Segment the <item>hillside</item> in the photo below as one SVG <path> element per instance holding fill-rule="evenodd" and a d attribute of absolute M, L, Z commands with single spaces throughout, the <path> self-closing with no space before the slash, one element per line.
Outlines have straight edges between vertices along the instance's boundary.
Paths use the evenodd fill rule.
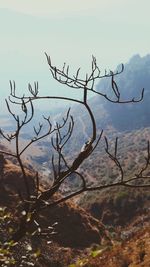
<path fill-rule="evenodd" d="M 149 226 L 143 225 L 142 224 L 143 229 L 139 230 L 138 233 L 132 235 L 132 238 L 129 239 L 123 242 L 118 241 L 114 243 L 113 247 L 98 247 L 94 249 L 93 250 L 90 254 L 90 255 L 83 258 L 81 258 L 74 264 L 70 265 L 70 267 L 81 267 L 79 266 L 88 267 L 90 266 L 95 267 L 101 267 L 99 266 L 108 267 L 106 266 L 113 267 L 148 267 L 150 264 L 150 245 L 149 247 L 150 239 L 150 230 Z"/>
<path fill-rule="evenodd" d="M 81 196 L 79 205 L 84 207 L 84 209 L 76 205 L 71 201 L 62 204 L 53 209 L 49 210 L 48 208 L 44 211 L 36 218 L 42 230 L 47 235 L 31 236 L 34 229 L 14 247 L 11 253 L 17 261 L 16 266 L 20 267 L 23 255 L 28 255 L 28 259 L 36 267 L 67 267 L 65 266 L 77 267 L 82 266 L 87 267 L 110 266 L 114 267 L 131 266 L 146 266 L 150 262 L 148 254 L 149 248 L 149 220 L 150 216 L 149 209 L 149 190 L 117 190 L 97 192 L 92 195 Z M 7 229 L 11 229 L 17 225 L 18 210 L 16 208 L 19 203 L 18 190 L 23 194 L 24 190 L 24 186 L 19 168 L 15 162 L 13 163 L 11 157 L 5 160 L 4 179 L 1 183 L 0 192 L 0 222 L 4 207 L 6 207 L 5 213 L 7 224 L 0 224 L 1 239 L 5 239 L 8 234 Z M 31 187 L 34 192 L 34 184 L 33 180 L 34 175 L 33 170 L 26 167 Z M 53 229 L 52 233 L 46 231 L 49 227 Z M 32 247 L 32 253 L 27 249 Z M 9 214 L 9 224 L 7 219 L 8 213 Z M 34 255 L 39 255 L 36 259 Z M 58 198 L 59 194 L 54 197 Z M 130 249 L 132 246 L 132 254 Z"/>
<path fill-rule="evenodd" d="M 36 222 L 37 220 L 43 233 L 46 232 L 46 237 L 41 235 L 37 236 L 32 235 L 34 228 L 28 229 L 29 234 L 19 242 L 13 251 L 13 257 L 18 260 L 15 266 L 21 267 L 20 266 L 23 254 L 26 250 L 26 246 L 31 246 L 34 251 L 40 250 L 39 262 L 36 266 L 40 267 L 59 266 L 65 266 L 70 263 L 71 259 L 77 255 L 81 254 L 82 251 L 93 244 L 99 244 L 106 241 L 110 241 L 109 236 L 103 224 L 98 220 L 93 217 L 83 209 L 78 207 L 73 202 L 69 201 L 50 209 L 48 208 L 40 213 L 40 216 L 37 215 Z M 4 169 L 4 175 L 3 180 L 0 181 L 0 223 L 1 241 L 4 240 L 9 233 L 8 229 L 15 229 L 17 226 L 19 211 L 21 207 L 18 192 L 23 196 L 25 193 L 24 185 L 21 174 L 20 168 L 10 160 L 6 159 Z M 34 192 L 34 171 L 27 168 L 26 171 L 29 179 L 30 187 Z M 6 225 L 3 220 L 1 222 L 3 212 L 7 214 L 3 217 L 6 219 Z M 18 255 L 18 247 L 22 248 Z M 60 195 L 56 195 L 56 200 Z M 47 230 L 54 228 L 53 233 L 52 230 Z M 60 252 L 56 253 L 56 250 Z M 61 257 L 60 253 L 63 253 Z M 7 219 L 8 216 L 9 222 Z"/>

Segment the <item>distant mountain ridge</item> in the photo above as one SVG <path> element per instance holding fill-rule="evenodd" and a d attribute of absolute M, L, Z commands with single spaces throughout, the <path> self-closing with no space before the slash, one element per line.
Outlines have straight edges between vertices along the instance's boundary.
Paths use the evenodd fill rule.
<path fill-rule="evenodd" d="M 145 91 L 143 100 L 139 103 L 123 104 L 114 104 L 104 100 L 104 106 L 105 111 L 108 115 L 109 121 L 117 130 L 132 130 L 137 129 L 142 127 L 146 127 L 150 126 L 150 119 L 149 121 L 150 113 L 150 105 L 149 107 L 150 99 L 150 54 L 140 58 L 140 55 L 136 55 L 131 58 L 127 64 L 125 64 L 125 68 L 123 72 L 115 78 L 115 79 L 120 90 L 122 100 L 130 100 L 134 98 L 139 100 L 143 87 Z M 107 80 L 104 79 L 98 84 L 97 88 L 100 92 L 102 88 L 106 89 L 105 93 L 112 94 L 111 81 L 107 79 Z"/>

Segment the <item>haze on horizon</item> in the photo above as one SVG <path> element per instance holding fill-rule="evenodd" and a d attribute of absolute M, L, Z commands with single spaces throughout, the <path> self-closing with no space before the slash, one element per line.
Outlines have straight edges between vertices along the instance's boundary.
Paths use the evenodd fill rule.
<path fill-rule="evenodd" d="M 72 72 L 80 66 L 87 72 L 90 65 L 92 53 L 96 56 L 102 70 L 107 69 L 115 69 L 118 64 L 127 62 L 133 55 L 139 53 L 142 57 L 150 52 L 150 37 L 149 33 L 150 19 L 149 15 L 150 5 L 149 0 L 140 1 L 130 0 L 107 0 L 103 1 L 99 0 L 60 0 L 47 0 L 43 1 L 27 0 L 12 0 L 0 0 L 0 25 L 1 41 L 0 58 L 1 62 L 0 67 L 0 94 L 2 97 L 9 94 L 9 79 L 15 80 L 19 91 L 22 93 L 27 87 L 27 82 L 39 81 L 41 93 L 46 94 L 67 95 L 72 93 L 71 89 L 65 89 L 54 82 L 50 75 L 44 52 L 50 54 L 55 65 L 62 66 L 64 61 L 70 64 Z"/>

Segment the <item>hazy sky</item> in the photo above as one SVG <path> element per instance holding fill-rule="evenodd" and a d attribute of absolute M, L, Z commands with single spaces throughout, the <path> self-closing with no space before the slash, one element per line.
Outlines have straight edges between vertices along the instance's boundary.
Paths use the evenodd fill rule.
<path fill-rule="evenodd" d="M 21 0 L 23 1 L 17 0 L 12 0 L 14 1 L 8 0 L 3 0 L 5 1 L 0 1 L 1 5 L 1 7 L 6 7 L 15 10 L 30 14 L 41 15 L 51 15 L 56 17 L 57 16 L 65 16 L 72 15 L 81 13 L 79 12 L 84 12 L 91 13 L 91 10 L 96 11 L 99 9 L 109 8 L 109 7 L 117 4 L 122 1 L 120 0 L 114 0 L 116 1 L 107 0 L 103 1 L 99 0 L 92 0 L 94 1 L 88 0 L 75 0 L 77 1 L 71 0 L 54 0 L 56 1 L 48 0 L 41 1 L 33 0 Z"/>
<path fill-rule="evenodd" d="M 65 61 L 76 68 L 80 66 L 87 70 L 93 53 L 96 56 L 101 68 L 115 68 L 118 64 L 127 62 L 131 56 L 138 53 L 142 56 L 150 52 L 150 0 L 102 0 L 28 0 L 0 0 L 0 63 L 0 79 L 1 93 L 8 91 L 8 80 L 13 79 L 19 84 L 21 88 L 26 86 L 27 81 L 38 80 L 44 93 L 52 85 L 53 91 L 57 91 L 56 84 L 49 80 L 49 73 L 44 54 L 45 51 L 50 54 L 54 63 L 60 66 Z"/>

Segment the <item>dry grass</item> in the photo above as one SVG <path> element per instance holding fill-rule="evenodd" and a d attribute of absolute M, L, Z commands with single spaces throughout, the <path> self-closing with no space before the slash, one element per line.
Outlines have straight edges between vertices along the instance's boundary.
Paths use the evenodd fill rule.
<path fill-rule="evenodd" d="M 80 267 L 78 266 L 87 267 L 149 267 L 150 265 L 150 227 L 148 227 L 136 234 L 132 239 L 127 241 L 120 244 L 115 243 L 112 248 L 108 247 L 103 253 L 103 251 L 96 254 L 92 253 L 89 257 L 86 258 L 86 261 L 81 259 L 77 264 L 72 265 L 72 267 Z M 82 261 L 84 263 L 81 265 Z"/>

